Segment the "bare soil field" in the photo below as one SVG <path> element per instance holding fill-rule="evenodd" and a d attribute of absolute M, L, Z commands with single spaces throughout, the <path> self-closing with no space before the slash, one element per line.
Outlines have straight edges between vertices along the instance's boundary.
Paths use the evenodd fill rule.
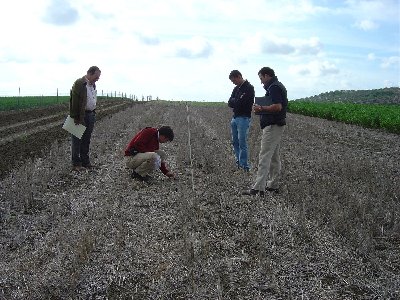
<path fill-rule="evenodd" d="M 226 107 L 187 106 L 183 103 L 168 103 L 150 102 L 131 106 L 103 117 L 96 123 L 91 146 L 92 162 L 101 168 L 89 171 L 71 172 L 69 136 L 61 134 L 61 124 L 33 137 L 41 142 L 36 144 L 27 138 L 11 149 L 17 158 L 2 157 L 12 168 L 1 166 L 2 176 L 0 183 L 0 299 L 400 299 L 400 140 L 398 135 L 319 119 L 290 114 L 282 145 L 283 172 L 280 193 L 269 193 L 263 198 L 240 195 L 242 191 L 250 187 L 256 174 L 260 137 L 258 118 L 253 118 L 249 139 L 252 168 L 250 174 L 237 171 L 230 142 L 230 109 Z M 175 181 L 156 173 L 150 185 L 133 180 L 124 164 L 123 150 L 134 134 L 144 126 L 170 125 L 175 131 L 175 141 L 161 146 L 167 153 L 170 168 L 178 174 Z M 19 122 L 33 119 L 27 111 Z M 42 118 L 43 126 L 55 120 Z M 39 119 L 50 114 L 40 115 L 33 109 Z M 10 121 L 0 126 L 13 126 Z M 39 144 L 46 144 L 38 150 Z"/>
<path fill-rule="evenodd" d="M 33 159 L 42 153 L 55 140 L 65 140 L 68 134 L 63 130 L 59 130 L 68 114 L 68 103 L 57 105 L 20 110 L 4 111 L 0 111 L 0 151 L 1 155 L 0 166 L 0 178 L 2 178 L 19 163 L 23 162 L 27 158 Z M 124 109 L 133 104 L 131 101 L 123 100 L 101 100 L 98 104 L 98 109 L 97 120 L 103 117 Z"/>

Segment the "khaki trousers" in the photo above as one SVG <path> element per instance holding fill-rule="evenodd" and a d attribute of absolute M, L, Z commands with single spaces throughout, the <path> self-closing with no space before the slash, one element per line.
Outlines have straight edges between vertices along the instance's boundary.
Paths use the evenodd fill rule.
<path fill-rule="evenodd" d="M 254 183 L 253 189 L 261 191 L 265 191 L 266 187 L 271 188 L 277 189 L 279 186 L 279 182 L 281 169 L 280 152 L 280 145 L 285 126 L 272 125 L 265 127 L 262 131 L 261 147 L 259 155 L 259 159 L 257 175 L 255 185 Z"/>
<path fill-rule="evenodd" d="M 157 150 L 154 152 L 137 153 L 135 156 L 126 156 L 125 161 L 127 168 L 132 169 L 137 173 L 143 177 L 149 174 L 155 170 L 160 168 L 160 164 L 165 161 L 167 156 L 165 152 L 161 150 Z"/>

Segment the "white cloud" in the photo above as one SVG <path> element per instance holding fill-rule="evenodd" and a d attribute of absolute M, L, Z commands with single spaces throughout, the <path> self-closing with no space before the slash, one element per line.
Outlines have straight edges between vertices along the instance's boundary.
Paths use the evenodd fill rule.
<path fill-rule="evenodd" d="M 296 50 L 294 46 L 290 44 L 290 43 L 287 39 L 281 38 L 277 38 L 273 39 L 268 37 L 261 41 L 261 50 L 263 53 L 280 54 L 293 54 Z"/>
<path fill-rule="evenodd" d="M 375 53 L 369 53 L 367 57 L 367 58 L 369 61 L 373 61 L 377 58 L 376 57 Z"/>
<path fill-rule="evenodd" d="M 292 55 L 317 55 L 321 53 L 323 46 L 318 37 L 311 37 L 307 39 L 303 39 L 297 38 L 292 39 L 284 38 L 272 35 L 256 34 L 255 36 L 248 39 L 245 44 L 249 43 L 260 49 L 261 53 L 271 54 Z"/>
<path fill-rule="evenodd" d="M 390 56 L 392 57 L 383 58 L 382 60 L 381 67 L 386 69 L 387 68 L 395 67 L 399 68 L 400 66 L 400 57 L 398 56 Z"/>
<path fill-rule="evenodd" d="M 399 6 L 398 0 L 346 0 L 345 3 L 351 12 L 352 15 L 357 16 L 362 19 L 370 19 L 374 20 L 391 21 L 386 19 L 398 15 L 399 11 L 398 12 Z"/>
<path fill-rule="evenodd" d="M 323 61 L 315 60 L 305 64 L 301 64 L 293 65 L 289 67 L 289 73 L 296 75 L 305 76 L 317 77 L 322 76 L 327 76 L 333 74 L 338 74 L 339 70 L 336 65 L 328 61 Z"/>
<path fill-rule="evenodd" d="M 382 81 L 384 82 L 383 87 L 396 87 L 397 85 L 397 88 L 400 84 L 400 77 L 399 80 L 397 83 L 391 80 L 386 80 Z"/>
<path fill-rule="evenodd" d="M 177 43 L 175 50 L 174 49 L 176 57 L 191 58 L 206 58 L 210 56 L 213 52 L 213 48 L 210 42 L 206 39 L 202 37 L 197 36 L 187 40 Z"/>
<path fill-rule="evenodd" d="M 345 0 L 346 7 L 345 5 L 344 11 L 348 14 L 352 16 L 355 21 L 354 25 L 358 28 L 364 31 L 368 31 L 375 30 L 381 27 L 381 23 L 398 23 L 399 15 L 399 4 L 398 0 Z"/>
<path fill-rule="evenodd" d="M 373 21 L 369 20 L 364 20 L 357 22 L 355 25 L 356 27 L 365 31 L 368 31 L 376 29 L 380 26 L 379 25 Z"/>
<path fill-rule="evenodd" d="M 140 41 L 145 44 L 148 45 L 156 45 L 160 44 L 160 38 L 154 34 L 152 33 L 142 33 L 138 32 L 137 35 Z"/>
<path fill-rule="evenodd" d="M 65 25 L 69 25 L 73 24 L 78 21 L 79 17 L 78 10 L 71 5 L 68 0 L 51 0 L 51 4 L 47 7 L 44 19 L 45 21 L 51 24 L 63 26 Z"/>
<path fill-rule="evenodd" d="M 30 59 L 26 52 L 20 49 L 15 49 L 8 47 L 0 49 L 0 63 L 26 63 L 30 62 Z"/>
<path fill-rule="evenodd" d="M 296 49 L 296 53 L 300 55 L 316 55 L 320 53 L 321 52 L 323 47 L 321 42 L 320 42 L 319 38 L 316 37 L 312 37 L 308 39 L 297 39 L 293 40 L 293 45 L 294 45 Z"/>

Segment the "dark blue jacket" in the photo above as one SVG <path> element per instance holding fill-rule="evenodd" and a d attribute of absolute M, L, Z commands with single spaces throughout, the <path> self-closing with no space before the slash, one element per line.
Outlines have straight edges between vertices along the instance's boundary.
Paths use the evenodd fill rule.
<path fill-rule="evenodd" d="M 270 112 L 260 115 L 260 124 L 261 130 L 267 126 L 272 125 L 277 125 L 281 126 L 286 125 L 286 116 L 288 101 L 287 95 L 287 91 L 285 87 L 282 83 L 277 80 L 279 79 L 275 76 L 263 86 L 266 91 L 266 95 L 265 96 L 267 100 L 267 105 L 276 104 L 282 104 L 282 110 L 278 112 Z"/>
<path fill-rule="evenodd" d="M 246 80 L 240 86 L 236 86 L 233 90 L 230 98 L 227 105 L 233 109 L 233 117 L 251 117 L 251 113 L 255 95 L 254 87 Z"/>

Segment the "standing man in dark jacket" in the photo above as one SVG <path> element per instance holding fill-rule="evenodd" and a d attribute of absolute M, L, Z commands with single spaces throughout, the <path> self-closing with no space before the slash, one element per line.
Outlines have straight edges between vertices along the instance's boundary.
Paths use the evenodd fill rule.
<path fill-rule="evenodd" d="M 80 140 L 72 134 L 72 160 L 73 170 L 79 171 L 83 168 L 91 168 L 94 166 L 90 163 L 89 150 L 91 136 L 94 126 L 96 114 L 95 112 L 97 99 L 97 94 L 95 82 L 99 80 L 101 73 L 100 69 L 96 66 L 92 66 L 88 70 L 86 75 L 80 78 L 75 81 L 70 92 L 70 117 L 73 118 L 76 125 L 81 124 L 87 127 Z"/>
<path fill-rule="evenodd" d="M 231 120 L 231 129 L 232 143 L 238 168 L 248 171 L 250 167 L 248 161 L 248 151 L 247 138 L 250 126 L 252 106 L 253 106 L 255 93 L 254 88 L 248 81 L 243 79 L 241 74 L 237 69 L 230 72 L 229 78 L 236 86 L 233 90 L 227 105 L 233 109 L 233 116 Z"/>
<path fill-rule="evenodd" d="M 258 195 L 263 196 L 265 191 L 278 192 L 278 183 L 281 169 L 280 152 L 280 145 L 286 122 L 286 113 L 288 101 L 286 88 L 278 79 L 275 75 L 274 70 L 268 67 L 264 67 L 257 73 L 266 91 L 266 105 L 259 105 L 255 104 L 253 108 L 254 113 L 260 114 L 260 126 L 262 130 L 261 147 L 259 155 L 259 161 L 256 181 L 252 189 L 242 193 L 245 195 Z"/>

